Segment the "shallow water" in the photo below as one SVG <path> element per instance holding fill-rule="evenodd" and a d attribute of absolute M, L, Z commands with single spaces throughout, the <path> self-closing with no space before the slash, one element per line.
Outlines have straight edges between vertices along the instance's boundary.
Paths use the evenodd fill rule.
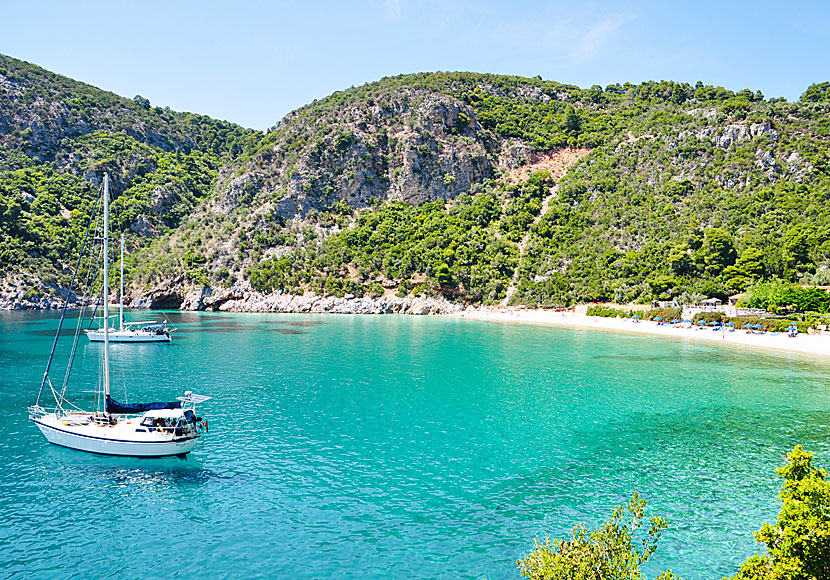
<path fill-rule="evenodd" d="M 534 535 L 563 535 L 578 521 L 593 527 L 636 490 L 648 500 L 652 512 L 668 517 L 670 526 L 647 568 L 650 576 L 666 567 L 688 579 L 718 578 L 731 573 L 757 548 L 751 533 L 777 514 L 779 479 L 773 471 L 797 442 L 816 452 L 818 464 L 830 466 L 828 363 L 822 359 L 595 331 L 420 317 L 185 313 L 170 319 L 181 329 L 172 344 L 113 345 L 113 397 L 130 401 L 172 399 L 186 389 L 216 397 L 199 410 L 209 421 L 210 433 L 186 459 L 132 459 L 90 455 L 49 445 L 25 415 L 25 407 L 33 403 L 48 354 L 57 320 L 54 313 L 0 313 L 0 471 L 0 557 L 5 577 L 97 578 L 146 576 L 232 578 L 408 577 L 519 578 L 514 562 L 531 549 Z M 95 381 L 101 345 L 81 342 L 72 381 Z M 60 380 L 65 352 L 52 372 Z"/>

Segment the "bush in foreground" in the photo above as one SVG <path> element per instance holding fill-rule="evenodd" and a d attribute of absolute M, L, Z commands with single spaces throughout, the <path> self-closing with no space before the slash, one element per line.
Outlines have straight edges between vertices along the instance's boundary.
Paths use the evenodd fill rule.
<path fill-rule="evenodd" d="M 762 556 L 755 554 L 744 563 L 733 580 L 830 580 L 830 483 L 827 479 L 827 472 L 812 465 L 813 453 L 805 452 L 799 444 L 788 456 L 788 463 L 775 471 L 785 479 L 780 497 L 782 504 L 776 524 L 765 523 L 755 535 L 757 541 L 766 545 L 768 553 Z"/>
<path fill-rule="evenodd" d="M 775 471 L 785 479 L 780 496 L 782 506 L 775 524 L 765 523 L 755 535 L 757 541 L 766 545 L 766 554 L 752 556 L 742 565 L 738 574 L 729 580 L 830 580 L 830 485 L 826 470 L 812 466 L 813 455 L 798 445 L 787 455 L 788 463 Z M 614 509 L 611 517 L 597 530 L 588 532 L 583 525 L 575 525 L 569 538 L 534 542 L 534 550 L 522 560 L 517 562 L 522 575 L 530 580 L 642 580 L 641 566 L 654 552 L 662 530 L 667 527 L 666 519 L 651 515 L 648 533 L 637 533 L 644 523 L 646 502 L 635 493 L 627 506 L 621 505 Z M 658 575 L 657 580 L 677 579 L 670 570 Z"/>
<path fill-rule="evenodd" d="M 619 505 L 614 509 L 610 518 L 597 530 L 588 532 L 583 525 L 574 526 L 569 539 L 555 539 L 552 543 L 548 537 L 543 543 L 535 541 L 534 551 L 517 563 L 523 576 L 531 580 L 592 580 L 596 579 L 615 580 L 641 580 L 640 565 L 647 561 L 655 551 L 657 542 L 667 525 L 666 519 L 651 515 L 648 533 L 637 533 L 644 523 L 646 502 L 635 493 L 627 506 Z M 668 580 L 676 578 L 670 571 L 660 573 L 657 580 Z M 640 535 L 645 536 L 641 539 L 634 538 Z"/>

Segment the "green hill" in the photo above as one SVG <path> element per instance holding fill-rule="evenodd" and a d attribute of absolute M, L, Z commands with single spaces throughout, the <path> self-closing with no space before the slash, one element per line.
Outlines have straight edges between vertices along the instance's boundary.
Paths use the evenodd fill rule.
<path fill-rule="evenodd" d="M 396 76 L 337 93 L 291 113 L 264 134 L 201 116 L 154 108 L 143 98 L 125 99 L 6 57 L 0 57 L 0 268 L 8 281 L 23 272 L 36 278 L 26 290 L 31 296 L 44 289 L 41 283 L 66 284 L 68 263 L 103 169 L 111 172 L 117 193 L 117 225 L 129 232 L 132 250 L 129 272 L 134 297 L 153 290 L 181 296 L 198 287 L 343 295 L 430 294 L 467 302 L 559 305 L 582 301 L 628 301 L 696 294 L 726 296 L 758 281 L 776 278 L 807 283 L 830 283 L 830 221 L 827 214 L 830 107 L 825 83 L 810 86 L 799 104 L 763 97 L 759 92 L 663 81 L 583 89 L 540 79 L 465 73 L 437 73 Z M 18 282 L 1 290 L 7 294 L 23 290 Z"/>

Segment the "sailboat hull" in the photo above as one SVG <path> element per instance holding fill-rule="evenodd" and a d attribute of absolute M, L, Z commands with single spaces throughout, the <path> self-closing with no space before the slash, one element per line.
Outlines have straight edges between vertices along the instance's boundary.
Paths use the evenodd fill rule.
<path fill-rule="evenodd" d="M 115 425 L 101 425 L 94 423 L 78 424 L 50 414 L 32 419 L 48 441 L 57 445 L 83 451 L 109 455 L 139 457 L 157 457 L 188 454 L 198 442 L 199 434 L 188 437 L 173 437 L 165 433 L 157 432 L 137 431 L 138 421 L 120 421 Z"/>
<path fill-rule="evenodd" d="M 152 332 L 148 332 L 128 330 L 123 331 L 113 330 L 109 330 L 109 339 L 110 343 L 117 342 L 121 343 L 125 342 L 130 343 L 153 342 L 171 342 L 172 338 L 169 334 L 159 334 Z M 89 330 L 85 332 L 91 342 L 104 342 L 104 334 L 103 330 Z"/>

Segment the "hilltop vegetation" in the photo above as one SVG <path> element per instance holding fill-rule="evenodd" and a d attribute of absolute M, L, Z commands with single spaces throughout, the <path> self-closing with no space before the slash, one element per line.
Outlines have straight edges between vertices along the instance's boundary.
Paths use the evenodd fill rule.
<path fill-rule="evenodd" d="M 828 105 L 765 100 L 759 92 L 666 82 L 581 89 L 537 79 L 454 73 L 397 77 L 334 95 L 289 117 L 262 141 L 271 147 L 296 127 L 316 129 L 314 148 L 326 147 L 327 131 L 338 132 L 349 114 L 392 97 L 429 90 L 458 99 L 460 110 L 486 137 L 491 174 L 466 191 L 493 210 L 474 229 L 468 224 L 455 231 L 456 216 L 468 201 L 460 196 L 454 204 L 425 204 L 411 215 L 388 207 L 364 208 L 344 220 L 343 208 L 330 215 L 339 200 L 324 192 L 305 194 L 308 201 L 320 200 L 319 214 L 312 214 L 313 236 L 307 236 L 309 225 L 276 225 L 281 234 L 271 236 L 267 220 L 246 233 L 257 241 L 246 247 L 251 284 L 259 290 L 377 293 L 377 284 L 389 279 L 401 282 L 398 291 L 433 293 L 483 302 L 502 301 L 518 264 L 513 303 L 553 306 L 582 301 L 644 301 L 686 295 L 728 296 L 769 278 L 813 284 L 828 282 L 828 139 Z M 564 146 L 593 148 L 592 153 L 574 166 L 552 193 L 553 180 L 540 173 L 532 179 L 547 182 L 543 188 L 527 187 L 521 194 L 499 175 Z M 355 237 L 367 222 L 395 235 Z M 465 258 L 484 249 L 486 264 Z M 254 192 L 255 207 L 269 204 Z M 807 102 L 818 92 L 812 88 L 804 94 Z M 306 140 L 291 141 L 299 152 Z M 436 239 L 436 227 L 449 232 Z M 544 199 L 549 197 L 545 214 L 540 216 Z M 309 118 L 332 121 L 311 124 Z M 262 259 L 275 249 L 279 256 Z"/>
<path fill-rule="evenodd" d="M 806 284 L 830 283 L 830 221 L 827 214 L 830 113 L 828 82 L 809 86 L 799 103 L 764 98 L 761 92 L 665 81 L 582 88 L 534 78 L 465 73 L 427 73 L 392 77 L 337 93 L 291 113 L 264 134 L 202 116 L 154 107 L 144 98 L 125 99 L 6 57 L 0 59 L 0 270 L 62 285 L 103 170 L 113 178 L 115 223 L 128 233 L 132 255 L 128 270 L 134 293 L 161 283 L 182 294 L 194 286 L 247 287 L 266 292 L 372 295 L 438 295 L 467 302 L 555 306 L 581 301 L 639 301 L 693 294 L 724 297 L 767 280 Z M 575 148 L 583 152 L 564 163 L 561 153 Z"/>
<path fill-rule="evenodd" d="M 167 108 L 152 107 L 145 98 L 126 99 L 5 56 L 0 56 L 0 272 L 29 279 L 27 291 L 37 293 L 38 281 L 66 285 L 71 273 L 68 267 L 76 253 L 104 170 L 109 172 L 119 197 L 113 205 L 115 227 L 132 233 L 131 246 L 141 246 L 154 237 L 167 234 L 203 200 L 213 192 L 219 167 L 235 157 L 259 138 L 257 133 L 232 124 L 200 115 L 173 112 Z"/>

